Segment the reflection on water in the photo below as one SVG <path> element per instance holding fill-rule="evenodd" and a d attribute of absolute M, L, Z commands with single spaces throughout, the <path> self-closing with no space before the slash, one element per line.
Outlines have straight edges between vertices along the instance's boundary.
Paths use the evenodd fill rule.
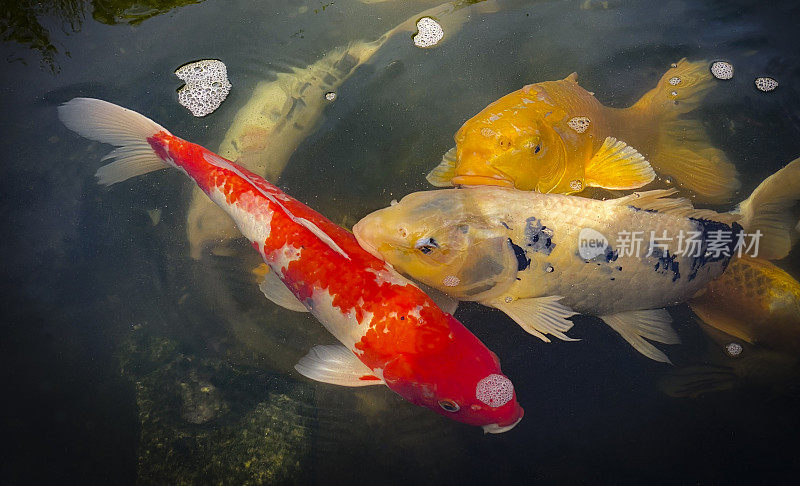
<path fill-rule="evenodd" d="M 546 344 L 535 340 L 502 314 L 467 302 L 456 315 L 500 357 L 504 370 L 514 381 L 527 417 L 510 433 L 490 437 L 415 407 L 379 386 L 353 390 L 307 382 L 291 368 L 310 347 L 335 341 L 312 317 L 278 308 L 264 299 L 251 272 L 259 260 L 248 245 L 236 239 L 227 252 L 190 259 L 185 225 L 192 190 L 179 173 L 162 172 L 104 190 L 91 177 L 107 148 L 72 137 L 55 119 L 55 105 L 74 96 L 98 96 L 141 111 L 183 137 L 215 149 L 259 84 L 275 82 L 292 67 L 305 68 L 355 40 L 371 41 L 440 1 L 328 2 L 283 0 L 266 2 L 207 0 L 198 6 L 152 15 L 189 2 L 5 3 L 3 57 L 11 82 L 0 104 L 3 152 L 7 155 L 3 208 L 10 234 L 2 240 L 8 284 L 4 288 L 13 327 L 3 328 L 8 390 L 20 390 L 4 420 L 21 445 L 10 457 L 12 483 L 57 478 L 70 482 L 174 482 L 231 481 L 397 482 L 602 481 L 740 482 L 796 472 L 797 377 L 769 371 L 786 369 L 761 350 L 744 344 L 742 354 L 757 356 L 752 366 L 733 362 L 697 325 L 686 305 L 669 309 L 683 343 L 669 350 L 676 369 L 647 361 L 594 319 L 580 316 L 570 334 L 582 341 Z M 280 184 L 288 192 L 344 226 L 412 191 L 429 189 L 425 176 L 451 145 L 458 126 L 490 102 L 531 82 L 560 79 L 577 70 L 582 84 L 607 106 L 626 107 L 651 87 L 675 59 L 724 59 L 736 67 L 733 79 L 719 83 L 698 111 L 705 130 L 742 174 L 742 195 L 800 153 L 800 58 L 793 48 L 797 6 L 788 0 L 764 9 L 758 2 L 488 1 L 468 7 L 458 30 L 447 16 L 436 17 L 446 36 L 430 50 L 414 47 L 411 32 L 388 39 L 335 90 L 335 101 L 325 101 L 313 128 L 292 144 Z M 177 103 L 175 68 L 202 57 L 223 59 L 234 88 L 221 108 L 198 120 Z M 723 391 L 704 393 L 697 399 L 664 395 L 658 385 L 677 370 L 706 371 L 724 369 Z M 58 75 L 10 60 L 27 57 L 16 43 L 28 45 L 62 68 Z M 781 83 L 773 92 L 758 92 L 754 79 L 770 76 Z M 800 272 L 796 253 L 778 264 L 796 277 Z M 752 378 L 768 372 L 768 386 Z M 83 17 L 89 10 L 103 25 Z"/>
<path fill-rule="evenodd" d="M 53 0 L 45 2 L 37 2 L 29 0 L 3 2 L 0 6 L 0 27 L 3 42 L 13 41 L 39 52 L 43 64 L 53 72 L 59 72 L 59 49 L 51 40 L 51 33 L 44 24 L 51 25 L 54 20 L 58 28 L 65 32 L 74 33 L 80 31 L 87 8 L 91 5 L 91 14 L 94 19 L 105 24 L 127 23 L 134 25 L 154 16 L 167 12 L 177 7 L 190 4 L 200 3 L 204 0 L 175 0 L 171 1 L 155 0 L 77 0 Z M 69 56 L 69 51 L 64 51 L 64 55 Z"/>

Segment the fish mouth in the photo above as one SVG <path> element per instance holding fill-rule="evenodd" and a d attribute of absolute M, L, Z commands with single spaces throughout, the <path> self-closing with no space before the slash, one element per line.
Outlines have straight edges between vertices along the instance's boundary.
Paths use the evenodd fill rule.
<path fill-rule="evenodd" d="M 383 262 L 384 258 L 378 251 L 376 247 L 367 241 L 366 237 L 369 233 L 368 228 L 367 216 L 353 226 L 353 233 L 359 245 L 366 251 Z"/>
<path fill-rule="evenodd" d="M 482 426 L 484 433 L 497 434 L 506 432 L 512 429 L 522 420 L 523 416 L 520 416 L 516 421 L 509 425 L 505 426 L 501 426 L 497 424 L 490 424 Z"/>
<path fill-rule="evenodd" d="M 461 175 L 460 175 L 452 178 L 451 182 L 455 185 L 488 185 L 506 187 L 514 187 L 514 183 L 507 178 L 496 176 Z"/>

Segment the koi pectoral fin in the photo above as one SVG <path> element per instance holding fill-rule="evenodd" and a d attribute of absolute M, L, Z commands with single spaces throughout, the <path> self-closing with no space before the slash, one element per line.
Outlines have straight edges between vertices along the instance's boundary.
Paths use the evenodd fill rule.
<path fill-rule="evenodd" d="M 502 311 L 514 320 L 527 332 L 546 342 L 551 342 L 545 335 L 549 334 L 565 341 L 575 341 L 579 340 L 567 336 L 563 333 L 567 331 L 575 324 L 567 318 L 577 314 L 569 308 L 559 303 L 561 296 L 549 296 L 543 297 L 520 299 L 510 302 L 504 302 L 488 304 Z"/>
<path fill-rule="evenodd" d="M 383 380 L 375 375 L 373 371 L 357 358 L 349 349 L 342 345 L 319 345 L 314 347 L 295 365 L 295 369 L 302 375 L 313 380 L 331 384 L 354 387 L 359 386 L 378 385 L 385 384 Z"/>
<path fill-rule="evenodd" d="M 624 142 L 608 136 L 601 147 L 587 163 L 585 167 L 585 185 L 610 189 L 626 190 L 639 188 L 649 183 L 655 178 L 655 174 L 649 162 L 637 151 Z"/>
<path fill-rule="evenodd" d="M 671 363 L 668 357 L 661 351 L 645 339 L 667 344 L 678 344 L 680 340 L 677 334 L 671 326 L 672 319 L 668 312 L 662 309 L 630 311 L 604 316 L 599 316 L 606 324 L 618 333 L 639 352 L 649 358 L 660 362 Z"/>
<path fill-rule="evenodd" d="M 456 153 L 456 147 L 453 147 L 444 154 L 441 163 L 431 171 L 429 173 L 426 177 L 427 181 L 434 186 L 439 187 L 449 187 L 453 185 L 451 181 L 455 175 L 455 170 L 457 162 Z"/>
<path fill-rule="evenodd" d="M 287 309 L 299 312 L 308 312 L 308 310 L 286 286 L 280 279 L 275 272 L 270 269 L 267 265 L 261 265 L 254 273 L 259 273 L 263 272 L 263 278 L 259 284 L 259 288 L 269 300 L 278 305 Z"/>

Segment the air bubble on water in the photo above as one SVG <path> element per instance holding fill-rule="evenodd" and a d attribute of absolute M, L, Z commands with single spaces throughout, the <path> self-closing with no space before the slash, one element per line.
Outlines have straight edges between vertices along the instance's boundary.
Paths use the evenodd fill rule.
<path fill-rule="evenodd" d="M 514 393 L 514 388 L 512 383 L 507 377 L 497 374 L 490 374 L 477 383 L 475 392 L 476 398 L 485 404 L 491 407 L 500 407 L 512 400 Z"/>
<path fill-rule="evenodd" d="M 673 77 L 668 80 L 669 84 L 674 86 L 679 84 L 681 81 L 682 80 L 678 77 Z"/>
<path fill-rule="evenodd" d="M 723 61 L 717 61 L 712 63 L 710 68 L 711 72 L 717 79 L 725 80 L 732 79 L 734 71 L 733 65 L 727 62 Z"/>
<path fill-rule="evenodd" d="M 676 97 L 678 96 L 678 92 L 676 91 L 672 91 L 670 94 L 671 96 Z"/>
<path fill-rule="evenodd" d="M 726 353 L 731 357 L 737 357 L 742 354 L 743 349 L 742 345 L 735 342 L 733 342 L 726 345 L 725 348 Z"/>
<path fill-rule="evenodd" d="M 766 92 L 773 91 L 777 87 L 779 83 L 774 79 L 770 77 L 760 77 L 755 80 L 755 84 L 757 88 L 761 91 Z"/>
<path fill-rule="evenodd" d="M 583 116 L 573 117 L 567 122 L 568 126 L 575 130 L 576 132 L 581 133 L 585 132 L 588 128 L 590 124 L 590 118 Z"/>
<path fill-rule="evenodd" d="M 175 71 L 175 75 L 186 83 L 183 87 L 178 90 L 178 97 L 179 103 L 191 111 L 194 116 L 201 117 L 210 114 L 218 108 L 230 92 L 231 85 L 227 77 L 227 70 L 223 61 L 213 60 L 202 60 L 184 65 Z"/>
<path fill-rule="evenodd" d="M 333 101 L 336 99 L 337 95 L 335 92 L 329 92 L 325 93 L 325 99 L 328 101 Z"/>
<path fill-rule="evenodd" d="M 569 184 L 570 188 L 574 191 L 578 191 L 582 190 L 582 183 L 581 181 L 576 179 L 576 180 L 571 181 Z"/>
<path fill-rule="evenodd" d="M 444 277 L 442 282 L 444 286 L 450 287 L 454 287 L 460 284 L 460 280 L 457 276 L 453 275 L 449 275 Z"/>
<path fill-rule="evenodd" d="M 413 41 L 416 46 L 422 48 L 426 48 L 434 46 L 443 38 L 444 33 L 442 27 L 437 21 L 430 17 L 422 17 L 416 24 L 418 32 L 413 37 Z"/>
<path fill-rule="evenodd" d="M 546 265 L 544 269 L 546 271 L 544 272 L 551 273 L 554 271 L 554 267 L 550 264 L 549 263 L 547 264 Z"/>

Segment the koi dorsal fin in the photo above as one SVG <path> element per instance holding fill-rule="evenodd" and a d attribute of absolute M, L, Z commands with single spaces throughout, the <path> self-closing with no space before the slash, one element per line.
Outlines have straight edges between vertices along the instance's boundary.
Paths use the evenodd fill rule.
<path fill-rule="evenodd" d="M 209 164 L 232 171 L 244 179 L 251 183 L 256 190 L 271 202 L 279 206 L 284 213 L 294 222 L 303 226 L 314 234 L 318 238 L 329 246 L 329 247 L 349 260 L 351 259 L 347 253 L 333 241 L 333 239 L 322 230 L 314 223 L 304 218 L 295 215 L 278 200 L 275 196 L 262 188 L 258 181 L 249 176 L 225 159 L 210 152 L 206 152 L 203 157 Z"/>

